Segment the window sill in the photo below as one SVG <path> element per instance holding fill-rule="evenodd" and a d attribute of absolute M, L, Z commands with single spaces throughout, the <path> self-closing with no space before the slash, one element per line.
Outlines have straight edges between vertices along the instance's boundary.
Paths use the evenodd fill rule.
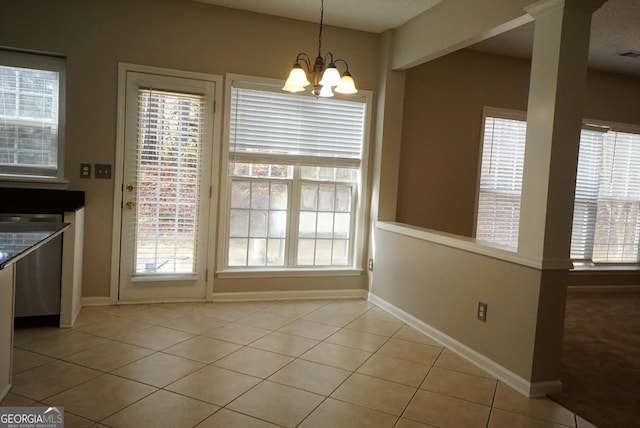
<path fill-rule="evenodd" d="M 216 272 L 218 278 L 263 278 L 286 277 L 326 277 L 349 276 L 358 276 L 363 273 L 364 269 L 350 268 L 339 269 L 333 268 L 311 269 L 299 268 L 301 269 L 263 269 L 259 270 L 237 269 L 229 269 L 221 270 Z"/>
<path fill-rule="evenodd" d="M 601 273 L 612 274 L 619 273 L 623 274 L 627 273 L 640 272 L 640 265 L 635 264 L 623 265 L 600 265 L 589 263 L 574 263 L 573 268 L 569 271 L 579 273 L 583 272 L 592 273 Z"/>

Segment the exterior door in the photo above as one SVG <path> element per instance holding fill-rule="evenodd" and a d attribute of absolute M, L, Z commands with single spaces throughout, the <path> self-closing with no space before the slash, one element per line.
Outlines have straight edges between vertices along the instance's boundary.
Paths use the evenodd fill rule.
<path fill-rule="evenodd" d="M 200 299 L 205 297 L 211 188 L 215 82 L 128 71 L 126 75 L 126 97 L 125 106 L 119 291 L 119 301 L 141 300 Z"/>

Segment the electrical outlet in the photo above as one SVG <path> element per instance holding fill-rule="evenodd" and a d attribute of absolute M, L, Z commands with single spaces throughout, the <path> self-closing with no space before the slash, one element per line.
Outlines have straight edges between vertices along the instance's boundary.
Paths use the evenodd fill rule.
<path fill-rule="evenodd" d="M 106 179 L 111 179 L 111 168 L 112 168 L 110 164 L 95 164 L 95 178 Z"/>
<path fill-rule="evenodd" d="M 477 317 L 477 319 L 483 322 L 486 322 L 488 303 L 478 302 Z"/>
<path fill-rule="evenodd" d="M 373 271 L 374 266 L 374 262 L 372 258 L 368 260 L 368 269 L 369 271 Z"/>
<path fill-rule="evenodd" d="M 91 164 L 81 163 L 80 166 L 80 178 L 84 178 L 89 179 L 91 178 Z"/>

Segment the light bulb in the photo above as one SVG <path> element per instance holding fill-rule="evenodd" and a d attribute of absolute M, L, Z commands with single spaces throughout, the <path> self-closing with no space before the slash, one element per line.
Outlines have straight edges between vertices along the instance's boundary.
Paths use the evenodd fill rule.
<path fill-rule="evenodd" d="M 347 70 L 343 75 L 338 86 L 334 89 L 337 93 L 346 94 L 354 94 L 358 92 L 357 88 L 356 88 L 354 80 L 351 75 Z"/>
<path fill-rule="evenodd" d="M 306 86 L 310 85 L 305 72 L 299 64 L 295 64 L 291 71 L 283 88 L 282 89 L 287 91 L 294 92 L 298 92 L 303 91 Z"/>
<path fill-rule="evenodd" d="M 334 63 L 330 63 L 324 71 L 322 77 L 321 81 L 319 83 L 324 86 L 331 86 L 336 87 L 340 82 L 340 74 L 336 67 Z"/>
<path fill-rule="evenodd" d="M 318 96 L 321 97 L 332 97 L 334 96 L 331 86 L 325 85 L 324 87 L 323 85 Z"/>

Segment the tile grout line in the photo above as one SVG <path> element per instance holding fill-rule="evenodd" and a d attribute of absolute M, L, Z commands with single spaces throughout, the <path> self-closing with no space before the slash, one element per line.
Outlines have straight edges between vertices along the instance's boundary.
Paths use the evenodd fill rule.
<path fill-rule="evenodd" d="M 295 317 L 287 316 L 272 310 L 277 309 L 277 305 L 283 302 L 273 302 L 251 312 L 233 321 L 223 320 L 203 314 L 205 310 L 186 312 L 168 320 L 145 321 L 120 315 L 116 315 L 100 312 L 108 320 L 93 322 L 82 326 L 82 328 L 102 322 L 109 322 L 111 318 L 120 319 L 148 324 L 149 326 L 131 333 L 126 333 L 116 337 L 107 337 L 73 328 L 66 331 L 60 331 L 49 334 L 35 340 L 31 339 L 14 347 L 17 349 L 53 359 L 43 364 L 35 366 L 18 373 L 24 373 L 59 361 L 68 364 L 96 371 L 98 375 L 90 379 L 81 382 L 71 387 L 55 393 L 45 398 L 38 400 L 12 392 L 15 395 L 38 403 L 42 403 L 56 395 L 62 394 L 72 389 L 85 384 L 108 374 L 129 381 L 152 387 L 153 391 L 100 420 L 104 420 L 161 390 L 200 402 L 218 407 L 219 408 L 198 423 L 202 422 L 223 408 L 237 413 L 244 414 L 227 408 L 230 403 L 267 381 L 295 389 L 315 394 L 324 398 L 311 410 L 305 416 L 297 425 L 301 424 L 306 420 L 321 406 L 330 398 L 355 406 L 380 412 L 379 410 L 330 397 L 356 373 L 361 375 L 406 386 L 411 386 L 400 382 L 358 372 L 368 361 L 393 339 L 400 340 L 416 344 L 423 344 L 425 343 L 395 337 L 407 324 L 401 322 L 399 327 L 390 334 L 382 335 L 365 330 L 354 330 L 347 327 L 360 319 L 370 319 L 374 321 L 388 322 L 387 320 L 374 316 L 373 311 L 378 307 L 367 302 L 370 306 L 364 312 L 360 312 L 362 308 L 352 311 L 346 311 L 342 313 L 347 317 L 356 316 L 341 327 L 312 320 L 304 319 L 312 314 L 327 308 L 337 300 L 332 300 L 310 311 L 295 312 Z M 230 401 L 223 407 L 198 398 L 165 389 L 169 386 L 206 367 L 215 367 L 241 374 L 256 377 L 249 374 L 214 365 L 216 362 L 236 352 L 247 348 L 289 357 L 290 361 L 264 378 L 259 377 L 259 382 Z M 341 347 L 368 352 L 368 356 L 354 368 L 348 370 L 350 374 L 326 395 L 278 382 L 269 378 L 297 361 L 307 361 L 329 367 L 343 369 L 327 364 L 303 359 L 301 356 L 323 343 Z M 214 318 L 224 322 L 219 328 L 232 324 L 250 327 L 256 327 L 250 324 L 237 323 L 247 317 L 254 316 L 261 312 L 271 315 L 291 318 L 291 321 L 273 329 L 269 328 L 265 335 L 242 344 L 223 339 L 207 336 L 206 332 L 196 333 L 182 330 L 160 324 L 162 322 L 167 322 L 193 315 L 197 315 L 209 318 Z M 202 364 L 202 367 L 189 371 L 164 386 L 160 387 L 112 373 L 121 368 L 156 354 L 162 354 Z M 64 359 L 110 343 L 122 344 L 140 348 L 152 352 L 148 355 L 139 357 L 122 365 L 106 371 L 70 361 Z M 47 340 L 68 332 L 70 333 L 77 332 L 98 338 L 105 339 L 104 343 L 89 346 L 68 355 L 54 356 L 23 348 L 24 345 Z M 210 362 L 205 362 L 168 353 L 167 349 L 197 338 L 206 338 L 241 346 L 237 349 Z M 296 356 L 253 347 L 250 345 L 274 333 L 283 334 L 318 341 L 315 345 Z M 140 345 L 122 341 L 119 337 L 145 331 L 154 327 L 160 327 L 187 334 L 191 336 L 159 349 L 150 348 Z M 326 341 L 338 333 L 345 331 L 381 336 L 385 338 L 384 342 L 373 351 L 367 351 L 363 349 Z M 338 330 L 326 336 L 322 339 L 316 339 L 291 333 L 281 332 L 280 330 L 296 322 L 301 320 L 338 328 Z M 395 424 L 397 425 L 423 384 L 446 350 L 445 346 L 438 346 L 440 351 L 418 385 L 399 416 L 381 412 L 397 417 Z M 485 425 L 489 428 L 494 410 L 500 408 L 495 406 L 500 382 L 492 378 L 496 384 L 491 402 L 489 416 Z M 513 411 L 507 411 L 514 414 L 564 426 L 563 424 L 540 418 L 537 414 L 533 416 Z M 578 426 L 578 415 L 571 411 L 574 427 Z M 442 395 L 480 404 L 473 401 L 453 396 L 443 392 Z M 443 368 L 449 370 L 474 376 L 483 377 L 462 371 Z M 70 413 L 86 419 L 90 419 L 70 411 Z M 263 420 L 251 415 L 246 415 L 255 419 Z"/>
<path fill-rule="evenodd" d="M 434 359 L 433 364 L 429 368 L 427 372 L 423 377 L 420 383 L 416 388 L 413 394 L 410 399 L 405 406 L 394 427 L 402 418 L 408 408 L 420 390 L 422 385 L 435 365 L 437 361 L 440 357 L 444 351 L 444 348 L 442 348 L 437 358 Z M 415 421 L 415 422 L 423 423 L 419 421 Z M 405 418 L 411 420 L 413 419 Z"/>

